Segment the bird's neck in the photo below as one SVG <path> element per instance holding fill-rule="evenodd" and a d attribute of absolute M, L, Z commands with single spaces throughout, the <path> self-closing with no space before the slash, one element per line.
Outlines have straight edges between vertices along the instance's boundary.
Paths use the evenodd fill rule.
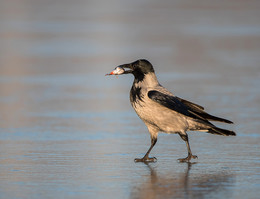
<path fill-rule="evenodd" d="M 154 87 L 159 85 L 159 83 L 155 74 L 156 73 L 150 72 L 152 73 L 145 74 L 143 78 L 142 79 L 142 80 L 135 78 L 134 82 L 134 86 L 137 87 Z"/>

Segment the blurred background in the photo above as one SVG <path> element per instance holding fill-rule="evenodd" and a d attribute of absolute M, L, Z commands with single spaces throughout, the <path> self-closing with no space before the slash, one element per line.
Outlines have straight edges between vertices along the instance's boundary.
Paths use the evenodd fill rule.
<path fill-rule="evenodd" d="M 193 0 L 131 1 L 121 0 L 51 0 L 14 0 L 8 1 L 0 0 L 0 198 L 101 198 L 105 196 L 111 198 L 257 198 L 260 186 L 260 136 L 259 132 L 260 110 L 260 1 L 256 0 L 241 1 L 237 0 L 223 1 Z M 197 164 L 179 164 L 175 159 L 186 156 L 186 147 L 178 136 L 160 134 L 157 146 L 153 149 L 152 154 L 158 158 L 158 162 L 150 165 L 138 164 L 133 163 L 134 158 L 142 156 L 149 146 L 150 138 L 145 126 L 135 114 L 129 102 L 129 92 L 133 79 L 130 75 L 117 78 L 104 76 L 118 65 L 131 62 L 141 58 L 147 59 L 153 64 L 160 83 L 178 96 L 202 105 L 211 113 L 234 121 L 234 125 L 219 125 L 236 131 L 238 136 L 234 138 L 214 136 L 203 133 L 190 133 L 192 151 L 199 157 Z"/>

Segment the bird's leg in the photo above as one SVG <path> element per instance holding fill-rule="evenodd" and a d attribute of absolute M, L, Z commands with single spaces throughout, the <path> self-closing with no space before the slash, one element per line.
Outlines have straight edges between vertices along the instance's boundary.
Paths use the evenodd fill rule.
<path fill-rule="evenodd" d="M 188 135 L 186 134 L 180 134 L 179 132 L 180 137 L 185 141 L 187 148 L 188 152 L 188 156 L 185 158 L 181 158 L 177 160 L 180 162 L 188 162 L 192 159 L 191 158 L 195 159 L 199 158 L 195 155 L 192 155 L 192 154 L 189 143 L 188 139 Z"/>
<path fill-rule="evenodd" d="M 143 158 L 137 158 L 136 157 L 135 162 L 155 162 L 158 160 L 154 157 L 150 158 L 149 155 L 150 152 L 156 143 L 157 141 L 157 137 L 151 137 L 151 145 L 147 152 Z"/>

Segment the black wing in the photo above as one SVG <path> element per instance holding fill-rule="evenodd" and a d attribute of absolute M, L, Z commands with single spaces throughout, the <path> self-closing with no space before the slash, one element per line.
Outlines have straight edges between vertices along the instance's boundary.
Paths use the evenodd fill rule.
<path fill-rule="evenodd" d="M 207 120 L 210 120 L 228 123 L 232 123 L 231 121 L 211 115 L 205 112 L 203 107 L 194 103 L 191 102 L 178 97 L 170 96 L 162 93 L 158 91 L 153 90 L 148 92 L 148 97 L 154 101 L 170 109 L 189 117 L 202 120 L 208 123 L 211 123 Z"/>
<path fill-rule="evenodd" d="M 182 99 L 178 97 L 176 98 L 178 99 L 189 108 L 189 110 L 198 115 L 208 120 L 217 121 L 219 122 L 230 123 L 230 124 L 233 123 L 232 121 L 222 118 L 211 115 L 205 112 L 203 107 L 199 105 L 189 101 Z"/>
<path fill-rule="evenodd" d="M 180 98 L 176 96 L 177 99 L 188 107 L 192 109 L 197 109 L 195 110 L 199 109 L 197 110 L 201 109 L 199 110 L 204 110 L 204 107 L 203 107 L 199 105 L 184 99 Z"/>
<path fill-rule="evenodd" d="M 166 94 L 162 93 L 158 91 L 153 90 L 148 92 L 148 97 L 159 104 L 184 115 L 195 119 L 200 119 L 204 121 L 209 123 L 206 119 L 190 111 L 189 107 L 187 106 L 183 103 L 177 98 L 173 96 L 170 96 Z"/>

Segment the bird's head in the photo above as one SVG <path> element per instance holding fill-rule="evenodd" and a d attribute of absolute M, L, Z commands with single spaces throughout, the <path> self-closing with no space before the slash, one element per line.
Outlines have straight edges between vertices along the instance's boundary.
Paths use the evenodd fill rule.
<path fill-rule="evenodd" d="M 148 61 L 144 59 L 141 59 L 134 62 L 126 64 L 121 65 L 115 68 L 115 70 L 108 74 L 106 75 L 115 75 L 130 74 L 130 73 L 134 75 L 136 79 L 141 81 L 144 77 L 146 74 L 150 73 L 154 73 L 154 70 L 152 64 Z"/>

